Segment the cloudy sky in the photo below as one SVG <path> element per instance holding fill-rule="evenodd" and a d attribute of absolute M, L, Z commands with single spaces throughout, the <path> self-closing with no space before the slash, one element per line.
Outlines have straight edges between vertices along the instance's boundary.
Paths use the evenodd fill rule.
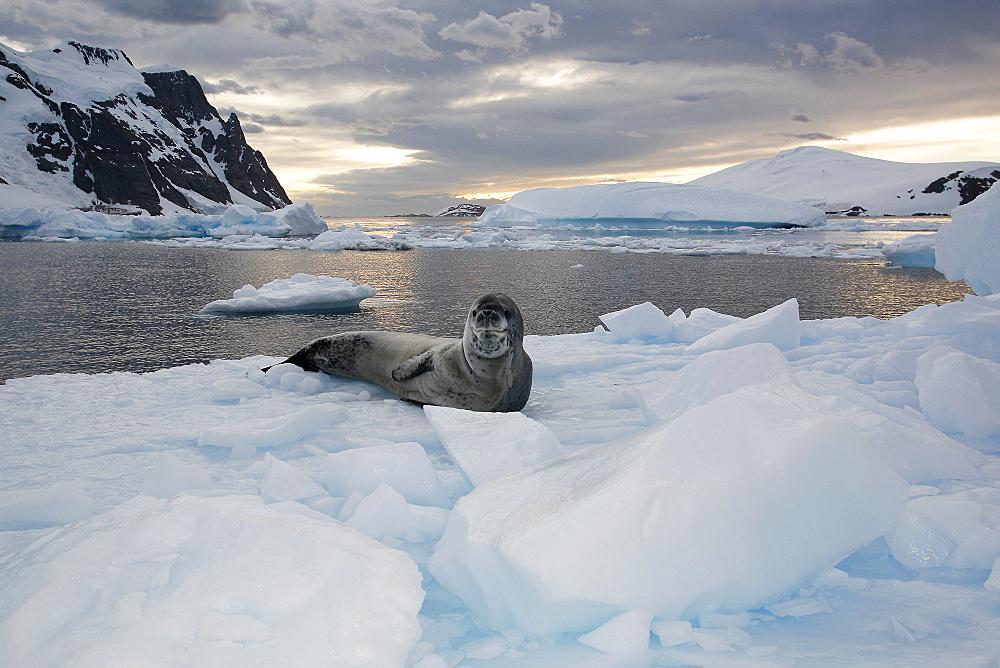
<path fill-rule="evenodd" d="M 462 197 L 485 203 L 527 188 L 639 179 L 679 182 L 802 144 L 816 144 L 867 156 L 909 162 L 1000 160 L 1000 3 L 996 0 L 527 0 L 5 0 L 0 7 L 0 42 L 21 51 L 51 48 L 66 39 L 123 49 L 138 67 L 168 63 L 199 76 L 217 109 L 238 112 L 252 146 L 262 151 L 294 200 L 311 200 L 323 215 L 364 216 L 434 211 Z"/>

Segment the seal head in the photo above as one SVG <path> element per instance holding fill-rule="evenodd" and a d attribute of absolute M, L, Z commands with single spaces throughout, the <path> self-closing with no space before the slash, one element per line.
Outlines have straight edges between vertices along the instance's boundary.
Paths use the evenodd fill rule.
<path fill-rule="evenodd" d="M 472 353 L 479 357 L 493 359 L 501 357 L 520 344 L 523 337 L 523 323 L 520 312 L 513 300 L 503 294 L 487 294 L 478 298 L 471 308 L 467 319 L 465 333 L 463 337 Z"/>

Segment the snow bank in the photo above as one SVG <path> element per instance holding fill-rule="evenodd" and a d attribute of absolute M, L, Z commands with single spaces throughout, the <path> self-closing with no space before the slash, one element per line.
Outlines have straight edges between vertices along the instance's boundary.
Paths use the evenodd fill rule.
<path fill-rule="evenodd" d="M 446 531 L 428 564 L 432 574 L 494 629 L 519 629 L 532 638 L 560 632 L 585 632 L 628 610 L 647 610 L 664 619 L 691 619 L 708 612 L 739 612 L 785 598 L 861 546 L 894 529 L 901 518 L 909 487 L 881 463 L 849 422 L 826 416 L 821 402 L 795 387 L 764 385 L 721 396 L 666 423 L 620 441 L 579 451 L 527 472 L 483 484 L 456 503 Z"/>
<path fill-rule="evenodd" d="M 936 269 L 950 280 L 964 280 L 977 294 L 986 295 L 1000 292 L 1000 202 L 1000 186 L 994 184 L 988 191 L 969 203 L 955 208 L 951 213 L 953 222 L 941 228 L 936 235 Z"/>
<path fill-rule="evenodd" d="M 570 223 L 631 220 L 650 224 L 687 226 L 706 223 L 728 226 L 746 225 L 766 227 L 785 226 L 815 226 L 825 223 L 825 214 L 818 209 L 775 199 L 694 185 L 645 182 L 585 185 L 565 188 L 539 188 L 516 193 L 507 203 L 488 207 L 479 218 L 479 224 L 499 227 L 522 226 L 549 226 Z"/>
<path fill-rule="evenodd" d="M 216 665 L 331 664 L 347 666 L 402 665 L 421 634 L 417 613 L 423 601 L 420 572 L 410 558 L 335 522 L 311 519 L 270 509 L 254 496 L 211 497 L 181 496 L 168 500 L 139 496 L 99 516 L 52 535 L 4 566 L 0 588 L 5 610 L 0 626 L 0 663 L 7 665 L 57 665 L 67 662 L 90 665 Z"/>
<path fill-rule="evenodd" d="M 32 207 L 0 209 L 0 237 L 14 238 L 39 237 L 94 239 L 98 238 L 121 239 L 162 239 L 178 237 L 208 237 L 218 239 L 232 235 L 261 235 L 267 237 L 297 236 L 319 234 L 328 228 L 308 202 L 293 204 L 273 212 L 260 212 L 243 205 L 234 205 L 215 215 L 187 212 L 156 216 L 128 216 L 108 215 L 95 211 L 67 210 L 51 207 L 42 211 Z"/>
<path fill-rule="evenodd" d="M 204 306 L 201 311 L 224 313 L 244 313 L 281 311 L 350 310 L 357 309 L 363 299 L 375 296 L 376 290 L 366 285 L 360 285 L 349 279 L 298 273 L 287 279 L 277 279 L 263 285 L 258 289 L 251 285 L 246 285 L 234 291 L 232 299 L 216 300 Z"/>

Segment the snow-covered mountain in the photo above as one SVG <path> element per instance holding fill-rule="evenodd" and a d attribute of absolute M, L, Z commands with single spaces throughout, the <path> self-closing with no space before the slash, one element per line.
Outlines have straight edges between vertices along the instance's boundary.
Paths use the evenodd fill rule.
<path fill-rule="evenodd" d="M 449 206 L 433 214 L 434 217 L 477 217 L 482 214 L 486 207 L 478 204 L 463 203 Z"/>
<path fill-rule="evenodd" d="M 1000 163 L 976 162 L 923 163 L 902 163 L 870 158 L 816 146 L 804 146 L 778 153 L 774 157 L 749 161 L 694 180 L 693 184 L 737 191 L 791 201 L 816 207 L 826 212 L 853 215 L 894 215 L 947 214 L 955 207 L 973 200 L 1000 178 Z"/>
<path fill-rule="evenodd" d="M 230 204 L 244 204 L 259 210 L 281 208 L 291 202 L 262 155 L 248 145 L 236 114 L 224 120 L 206 98 L 196 78 L 184 71 L 138 71 L 121 50 L 89 46 L 69 41 L 52 50 L 20 53 L 0 43 L 0 207 L 56 205 L 64 208 L 129 204 L 155 215 L 190 210 L 206 213 L 217 213 Z"/>

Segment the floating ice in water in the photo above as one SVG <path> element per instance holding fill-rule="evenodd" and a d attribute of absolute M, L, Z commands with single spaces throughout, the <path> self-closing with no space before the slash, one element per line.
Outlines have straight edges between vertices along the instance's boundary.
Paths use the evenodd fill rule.
<path fill-rule="evenodd" d="M 357 308 L 363 299 L 375 296 L 376 290 L 366 285 L 360 285 L 349 279 L 298 273 L 287 279 L 279 279 L 266 283 L 258 289 L 251 285 L 246 285 L 234 291 L 232 299 L 216 300 L 203 307 L 201 311 L 221 313 L 245 313 L 279 311 L 348 310 Z"/>
<path fill-rule="evenodd" d="M 537 188 L 516 193 L 507 203 L 488 207 L 479 218 L 480 225 L 503 227 L 539 225 L 543 227 L 569 223 L 624 220 L 663 225 L 683 225 L 711 223 L 727 226 L 750 225 L 767 227 L 784 226 L 816 226 L 825 223 L 825 214 L 818 209 L 777 199 L 694 185 L 646 182 L 621 183 L 588 185 L 562 188 Z"/>
<path fill-rule="evenodd" d="M 908 491 L 906 483 L 883 465 L 848 421 L 827 416 L 820 401 L 793 386 L 749 386 L 690 410 L 673 420 L 622 440 L 576 452 L 529 471 L 482 484 L 455 504 L 448 526 L 429 563 L 430 572 L 494 629 L 519 629 L 534 638 L 557 632 L 588 631 L 630 609 L 648 610 L 665 619 L 688 619 L 704 612 L 740 612 L 786 597 L 854 550 L 893 529 L 901 518 Z"/>
<path fill-rule="evenodd" d="M 886 258 L 895 265 L 910 267 L 935 268 L 935 234 L 916 234 L 886 245 L 882 246 L 882 251 Z"/>
<path fill-rule="evenodd" d="M 413 247 L 409 244 L 401 240 L 366 234 L 356 227 L 342 226 L 321 233 L 306 245 L 309 250 L 318 251 L 363 250 L 405 250 Z"/>
<path fill-rule="evenodd" d="M 182 495 L 169 500 L 138 496 L 91 520 L 72 525 L 5 565 L 0 594 L 5 605 L 0 624 L 0 665 L 59 665 L 70 661 L 95 665 L 265 665 L 286 662 L 297 665 L 402 665 L 422 633 L 416 616 L 424 598 L 419 570 L 409 557 L 335 523 L 275 511 L 253 496 L 206 498 Z"/>
<path fill-rule="evenodd" d="M 0 209 L 0 237 L 62 237 L 126 239 L 161 239 L 177 237 L 213 237 L 218 239 L 232 234 L 249 235 L 258 234 L 270 237 L 298 236 L 319 234 L 328 228 L 308 202 L 293 204 L 273 212 L 260 212 L 243 205 L 231 205 L 221 214 L 214 215 L 189 212 L 169 214 L 160 216 L 112 216 L 101 213 L 49 208 L 43 211 L 30 207 L 11 209 Z"/>
<path fill-rule="evenodd" d="M 951 223 L 941 228 L 936 235 L 936 261 L 935 268 L 950 280 L 964 280 L 978 295 L 986 295 L 1000 292 L 1000 192 L 1000 188 L 996 184 L 972 201 L 953 210 Z"/>
<path fill-rule="evenodd" d="M 414 442 L 404 442 L 353 449 L 327 455 L 325 464 L 327 487 L 331 495 L 347 497 L 353 490 L 370 495 L 380 484 L 386 484 L 402 495 L 409 504 L 445 507 L 450 506 L 450 501 L 440 485 L 432 464 L 422 446 Z"/>
<path fill-rule="evenodd" d="M 502 476 L 520 471 L 567 453 L 551 430 L 520 413 L 484 413 L 429 405 L 424 407 L 425 414 L 437 433 L 449 455 L 471 483 L 476 486 Z"/>

